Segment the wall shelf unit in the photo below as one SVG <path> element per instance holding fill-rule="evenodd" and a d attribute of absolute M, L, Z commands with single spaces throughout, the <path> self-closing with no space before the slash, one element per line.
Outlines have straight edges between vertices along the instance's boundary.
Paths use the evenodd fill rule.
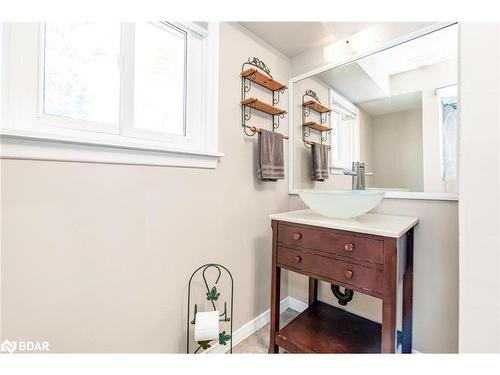
<path fill-rule="evenodd" d="M 331 109 L 321 104 L 320 100 L 316 93 L 308 88 L 302 98 L 302 111 L 303 143 L 306 148 L 310 148 L 314 142 L 307 139 L 311 136 L 311 129 L 320 132 L 320 143 L 322 144 L 328 140 L 328 134 L 331 134 Z M 307 121 L 311 114 L 311 110 L 319 114 L 319 122 L 315 121 Z M 330 146 L 327 147 L 330 151 Z"/>
<path fill-rule="evenodd" d="M 271 129 L 273 132 L 280 127 L 280 119 L 283 119 L 287 111 L 276 106 L 280 100 L 280 94 L 284 93 L 287 87 L 273 78 L 267 65 L 260 59 L 253 57 L 253 59 L 248 58 L 248 61 L 243 63 L 242 70 L 240 74 L 241 78 L 241 98 L 240 102 L 242 111 L 241 114 L 242 125 L 247 136 L 252 136 L 262 130 L 246 123 L 252 118 L 252 110 L 256 110 L 263 113 L 270 115 L 271 121 Z M 272 98 L 270 104 L 255 97 L 246 97 L 246 95 L 251 89 L 254 83 L 270 91 Z"/>

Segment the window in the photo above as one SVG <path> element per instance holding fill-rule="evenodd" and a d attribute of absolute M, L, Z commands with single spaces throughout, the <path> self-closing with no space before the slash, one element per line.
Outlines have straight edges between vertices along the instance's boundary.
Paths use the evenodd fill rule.
<path fill-rule="evenodd" d="M 330 103 L 332 110 L 331 114 L 332 128 L 331 144 L 332 148 L 331 153 L 331 167 L 338 169 L 350 169 L 353 161 L 359 160 L 359 128 L 358 109 L 351 103 L 331 89 L 330 92 Z"/>
<path fill-rule="evenodd" d="M 218 30 L 216 24 L 162 22 L 132 23 L 94 22 L 77 22 L 36 24 L 20 23 L 7 24 L 7 31 L 3 37 L 2 44 L 7 82 L 2 82 L 3 94 L 8 97 L 3 106 L 7 113 L 4 125 L 2 121 L 2 138 L 28 138 L 32 141 L 51 141 L 98 147 L 123 148 L 129 150 L 142 150 L 141 165 L 144 159 L 144 152 L 155 152 L 156 160 L 153 164 L 158 164 L 158 157 L 175 154 L 177 161 L 183 157 L 190 158 L 185 166 L 194 166 L 196 156 L 216 162 L 218 158 L 216 128 L 217 98 L 217 54 Z"/>
<path fill-rule="evenodd" d="M 458 113 L 457 86 L 454 85 L 436 90 L 439 99 L 440 115 L 441 164 L 441 178 L 446 192 L 457 192 L 457 164 L 458 128 L 458 123 L 457 119 Z"/>
<path fill-rule="evenodd" d="M 185 136 L 185 103 L 186 81 L 185 73 L 186 69 L 186 34 L 183 30 L 173 27 L 143 23 L 136 25 L 135 41 L 134 90 L 135 99 L 134 104 L 135 111 L 134 122 L 137 128 L 152 131 Z"/>
<path fill-rule="evenodd" d="M 49 23 L 44 25 L 44 58 L 42 67 L 44 71 L 43 78 L 43 108 L 42 115 L 64 117 L 71 119 L 118 126 L 120 109 L 120 59 L 121 29 L 120 24 L 96 23 L 84 22 L 86 23 Z"/>

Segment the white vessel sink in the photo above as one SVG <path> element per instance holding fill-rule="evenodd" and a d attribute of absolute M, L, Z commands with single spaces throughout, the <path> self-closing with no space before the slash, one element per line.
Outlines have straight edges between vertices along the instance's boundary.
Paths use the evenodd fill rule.
<path fill-rule="evenodd" d="M 310 209 L 319 214 L 327 217 L 347 219 L 362 215 L 374 208 L 380 203 L 384 196 L 385 192 L 374 190 L 299 190 L 299 194 L 302 200 Z"/>

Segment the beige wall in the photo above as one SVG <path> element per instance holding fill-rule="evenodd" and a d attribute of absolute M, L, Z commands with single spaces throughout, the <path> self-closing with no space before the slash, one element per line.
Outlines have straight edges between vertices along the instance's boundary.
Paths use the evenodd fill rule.
<path fill-rule="evenodd" d="M 372 116 L 372 143 L 373 153 L 371 170 L 374 174 L 372 178 L 373 187 L 407 188 L 411 191 L 423 191 L 423 156 L 422 133 L 422 109 L 411 110 L 391 113 L 382 115 Z"/>
<path fill-rule="evenodd" d="M 268 214 L 288 210 L 288 181 L 262 184 L 255 181 L 255 159 L 256 139 L 244 136 L 240 121 L 240 66 L 248 57 L 257 56 L 267 63 L 276 78 L 286 82 L 289 76 L 289 60 L 253 39 L 235 25 L 221 24 L 219 147 L 225 156 L 216 170 L 13 160 L 2 160 L 2 237 L 1 241 L 2 337 L 14 340 L 49 340 L 52 352 L 183 352 L 185 343 L 186 296 L 187 279 L 196 267 L 207 262 L 220 262 L 231 270 L 235 279 L 234 329 L 238 328 L 269 308 L 271 260 L 271 232 Z M 253 124 L 270 127 L 268 118 Z M 287 129 L 286 117 L 281 127 Z M 287 105 L 286 95 L 281 100 Z"/>
<path fill-rule="evenodd" d="M 459 347 L 460 352 L 500 352 L 500 23 L 466 23 L 461 25 L 460 39 L 461 43 L 460 130 L 460 153 L 459 157 L 460 191 L 460 331 Z"/>
<path fill-rule="evenodd" d="M 420 217 L 420 221 L 415 230 L 414 269 L 413 338 L 414 350 L 426 353 L 456 353 L 458 349 L 458 207 L 457 202 L 386 199 L 373 211 L 379 213 Z M 381 300 L 355 292 L 353 300 L 345 307 L 347 310 L 376 321 L 381 321 Z M 307 278 L 288 271 L 288 295 L 307 303 Z M 342 308 L 335 301 L 327 283 L 320 282 L 319 299 Z M 298 197 L 291 197 L 290 209 L 305 208 Z M 398 313 L 400 323 L 401 313 L 399 308 Z"/>

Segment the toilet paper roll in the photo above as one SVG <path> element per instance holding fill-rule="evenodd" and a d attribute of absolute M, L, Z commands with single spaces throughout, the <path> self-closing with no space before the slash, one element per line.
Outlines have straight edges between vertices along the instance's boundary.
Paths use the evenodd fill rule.
<path fill-rule="evenodd" d="M 219 311 L 210 311 L 208 312 L 197 312 L 195 319 L 195 328 L 194 333 L 195 341 L 207 341 L 214 340 L 219 338 Z"/>

